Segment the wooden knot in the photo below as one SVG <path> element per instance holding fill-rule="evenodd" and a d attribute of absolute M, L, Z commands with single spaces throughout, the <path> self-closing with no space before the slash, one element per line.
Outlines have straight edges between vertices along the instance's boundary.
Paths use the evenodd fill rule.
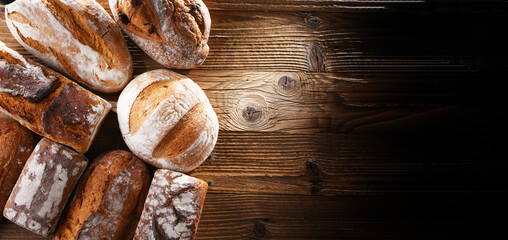
<path fill-rule="evenodd" d="M 268 113 L 268 109 L 267 104 L 264 97 L 260 95 L 256 94 L 248 94 L 240 97 L 236 109 L 235 120 L 239 122 L 241 126 L 243 126 L 245 130 L 258 130 L 266 126 L 269 120 Z"/>
<path fill-rule="evenodd" d="M 243 114 L 242 114 L 244 118 L 247 122 L 254 122 L 261 118 L 262 114 L 262 111 L 258 109 L 254 106 L 248 106 L 244 109 L 243 110 Z"/>
<path fill-rule="evenodd" d="M 324 60 L 322 51 L 319 46 L 318 44 L 314 44 L 312 45 L 311 45 L 309 50 L 308 57 L 310 67 L 310 71 L 319 72 L 325 72 L 326 68 Z"/>
<path fill-rule="evenodd" d="M 268 230 L 266 226 L 265 221 L 259 219 L 255 221 L 254 225 L 254 229 L 253 231 L 255 236 L 258 237 L 263 237 L 267 235 Z"/>
<path fill-rule="evenodd" d="M 314 176 L 319 176 L 321 172 L 320 168 L 318 164 L 315 160 L 311 159 L 310 159 L 306 161 L 306 169 Z"/>
<path fill-rule="evenodd" d="M 305 22 L 306 23 L 310 25 L 311 26 L 315 27 L 321 24 L 322 21 L 321 20 L 319 17 L 310 15 L 307 15 L 304 20 Z"/>
<path fill-rule="evenodd" d="M 276 92 L 283 96 L 290 97 L 298 96 L 302 94 L 301 85 L 302 85 L 302 81 L 301 77 L 297 74 L 293 73 L 283 73 L 283 75 L 279 74 L 275 75 L 275 82 L 274 80 L 275 87 L 274 87 Z"/>

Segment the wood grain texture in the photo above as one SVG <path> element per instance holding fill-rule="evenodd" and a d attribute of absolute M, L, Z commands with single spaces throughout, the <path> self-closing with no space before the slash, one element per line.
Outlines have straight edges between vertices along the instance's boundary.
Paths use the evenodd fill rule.
<path fill-rule="evenodd" d="M 209 187 L 197 239 L 480 239 L 503 239 L 506 235 L 506 188 L 503 181 L 508 174 L 508 163 L 503 159 L 507 129 L 506 90 L 500 85 L 508 75 L 506 36 L 498 33 L 506 30 L 508 4 L 494 1 L 473 2 L 425 1 L 233 0 L 205 1 L 211 10 L 212 26 L 209 57 L 199 69 L 176 71 L 188 76 L 204 89 L 219 117 L 220 131 L 216 148 L 206 162 L 189 174 L 207 180 Z M 111 111 L 86 157 L 92 159 L 107 150 L 127 148 L 121 137 L 115 113 Z M 135 75 L 160 67 L 127 38 L 135 67 Z M 0 223 L 0 239 L 41 239 L 2 219 Z M 0 40 L 28 57 L 33 58 L 9 35 L 0 6 Z M 119 94 L 100 94 L 115 105 Z M 106 0 L 98 1 L 109 11 Z"/>

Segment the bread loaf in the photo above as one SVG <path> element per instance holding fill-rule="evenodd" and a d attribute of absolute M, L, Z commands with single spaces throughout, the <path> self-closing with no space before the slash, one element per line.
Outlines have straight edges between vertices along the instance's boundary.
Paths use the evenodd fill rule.
<path fill-rule="evenodd" d="M 135 233 L 134 240 L 171 239 L 193 239 L 196 234 L 202 209 L 208 186 L 207 183 L 199 179 L 181 173 L 160 169 L 155 172 L 144 206 L 143 212 Z"/>
<path fill-rule="evenodd" d="M 120 129 L 126 143 L 133 153 L 150 164 L 159 168 L 169 169 L 181 172 L 188 172 L 199 166 L 209 155 L 213 149 L 217 140 L 218 132 L 218 119 L 204 92 L 191 79 L 168 70 L 154 70 L 140 75 L 130 82 L 120 95 L 117 106 L 117 111 Z"/>
<path fill-rule="evenodd" d="M 6 218 L 20 226 L 25 228 L 37 234 L 47 237 L 51 235 L 55 228 L 62 211 L 69 197 L 79 178 L 85 169 L 87 164 L 87 159 L 83 156 L 68 148 L 52 141 L 44 137 L 37 145 L 28 160 L 7 202 L 3 213 Z"/>
<path fill-rule="evenodd" d="M 106 153 L 95 159 L 80 180 L 74 197 L 62 219 L 54 238 L 63 240 L 72 239 L 100 239 L 119 240 L 130 239 L 133 235 L 142 210 L 144 201 L 150 184 L 150 175 L 144 163 L 128 152 L 119 150 Z"/>
<path fill-rule="evenodd" d="M 34 137 L 31 132 L 21 126 L 20 124 L 13 120 L 0 118 L 0 211 L 3 211 L 6 202 L 14 185 L 35 145 Z"/>
<path fill-rule="evenodd" d="M 15 39 L 31 53 L 48 65 L 85 86 L 94 90 L 102 92 L 116 92 L 121 90 L 131 78 L 133 69 L 131 57 L 120 29 L 100 4 L 93 0 L 18 0 L 5 7 L 6 23 Z"/>
<path fill-rule="evenodd" d="M 209 52 L 209 48 L 207 44 L 211 25 L 210 15 L 206 6 L 201 0 L 109 0 L 109 4 L 114 18 L 127 35 L 143 50 L 153 59 L 164 66 L 170 68 L 188 69 L 198 67 L 203 63 Z"/>
<path fill-rule="evenodd" d="M 34 132 L 58 142 L 69 146 L 81 153 L 86 152 L 91 144 L 103 120 L 112 107 L 108 102 L 74 83 L 63 76 L 51 70 L 24 58 L 19 54 L 0 42 L 0 111 L 4 112 Z"/>

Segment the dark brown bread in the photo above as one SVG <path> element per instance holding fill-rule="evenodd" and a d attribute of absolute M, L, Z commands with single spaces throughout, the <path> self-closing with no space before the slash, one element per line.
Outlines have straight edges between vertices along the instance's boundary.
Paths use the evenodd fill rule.
<path fill-rule="evenodd" d="M 6 202 L 15 183 L 23 168 L 35 145 L 34 137 L 32 133 L 15 121 L 10 119 L 4 119 L 0 118 L 0 211 L 3 211 Z"/>
<path fill-rule="evenodd" d="M 30 61 L 0 42 L 0 110 L 7 114 L 29 129 L 52 140 L 69 146 L 81 153 L 86 152 L 93 141 L 98 130 L 103 120 L 111 108 L 110 103 L 83 88 L 59 74 L 43 66 Z"/>
<path fill-rule="evenodd" d="M 5 206 L 3 213 L 6 218 L 20 226 L 42 236 L 49 237 L 55 229 L 63 209 L 72 191 L 77 183 L 79 178 L 87 166 L 88 161 L 84 156 L 62 145 L 45 138 L 43 138 L 37 145 L 30 156 L 13 190 Z"/>
<path fill-rule="evenodd" d="M 133 240 L 172 239 L 193 239 L 196 234 L 202 209 L 208 186 L 205 181 L 177 172 L 158 168 L 151 183 L 149 192 L 145 202 L 143 211 Z"/>
<path fill-rule="evenodd" d="M 143 207 L 143 203 L 147 193 L 150 181 L 149 173 L 144 163 L 132 154 L 125 151 L 115 150 L 104 154 L 95 159 L 85 173 L 79 183 L 74 197 L 62 219 L 54 239 L 100 239 L 117 240 L 130 239 L 133 235 Z"/>

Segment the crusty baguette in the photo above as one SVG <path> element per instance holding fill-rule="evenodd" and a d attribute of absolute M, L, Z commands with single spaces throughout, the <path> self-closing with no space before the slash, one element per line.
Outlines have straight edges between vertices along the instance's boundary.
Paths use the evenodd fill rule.
<path fill-rule="evenodd" d="M 0 211 L 2 211 L 13 187 L 24 166 L 26 161 L 30 155 L 35 146 L 35 142 L 33 134 L 28 130 L 12 119 L 4 119 L 0 118 Z"/>
<path fill-rule="evenodd" d="M 162 69 L 147 72 L 140 75 L 130 82 L 120 95 L 117 106 L 117 111 L 120 129 L 126 143 L 133 153 L 148 163 L 159 168 L 169 169 L 181 172 L 188 172 L 199 166 L 211 153 L 217 140 L 218 132 L 218 118 L 203 90 L 189 78 L 171 71 Z"/>
<path fill-rule="evenodd" d="M 82 239 L 100 239 L 119 240 L 130 239 L 133 235 L 142 210 L 144 201 L 150 184 L 150 175 L 144 163 L 136 157 L 125 151 L 118 150 L 108 152 L 96 158 L 84 174 L 79 183 L 74 197 L 62 219 L 53 240 Z"/>
<path fill-rule="evenodd" d="M 45 138 L 43 138 L 37 145 L 30 156 L 19 177 L 5 206 L 3 213 L 5 217 L 16 224 L 42 236 L 49 237 L 53 232 L 56 226 L 67 201 L 79 178 L 87 166 L 88 161 L 84 156 L 62 145 Z"/>
<path fill-rule="evenodd" d="M 200 0 L 108 0 L 113 16 L 123 30 L 135 43 L 153 59 L 164 66 L 169 68 L 186 69 L 198 67 L 203 63 L 209 52 L 208 41 L 211 24 L 210 16 L 206 5 Z"/>
<path fill-rule="evenodd" d="M 43 66 L 30 61 L 0 42 L 0 109 L 29 129 L 39 134 L 55 141 L 69 146 L 81 153 L 87 152 L 103 120 L 111 108 L 110 103 L 57 73 Z"/>
<path fill-rule="evenodd" d="M 196 234 L 208 186 L 205 181 L 180 173 L 162 169 L 158 169 L 155 173 L 154 177 L 150 186 L 149 192 L 145 202 L 143 211 L 134 236 L 134 240 L 171 239 L 178 239 L 185 240 L 194 238 Z"/>
<path fill-rule="evenodd" d="M 18 0 L 5 7 L 6 23 L 15 39 L 31 53 L 48 65 L 85 86 L 94 90 L 102 92 L 116 92 L 121 90 L 132 77 L 133 66 L 131 57 L 120 29 L 114 21 L 100 4 L 93 0 Z"/>

